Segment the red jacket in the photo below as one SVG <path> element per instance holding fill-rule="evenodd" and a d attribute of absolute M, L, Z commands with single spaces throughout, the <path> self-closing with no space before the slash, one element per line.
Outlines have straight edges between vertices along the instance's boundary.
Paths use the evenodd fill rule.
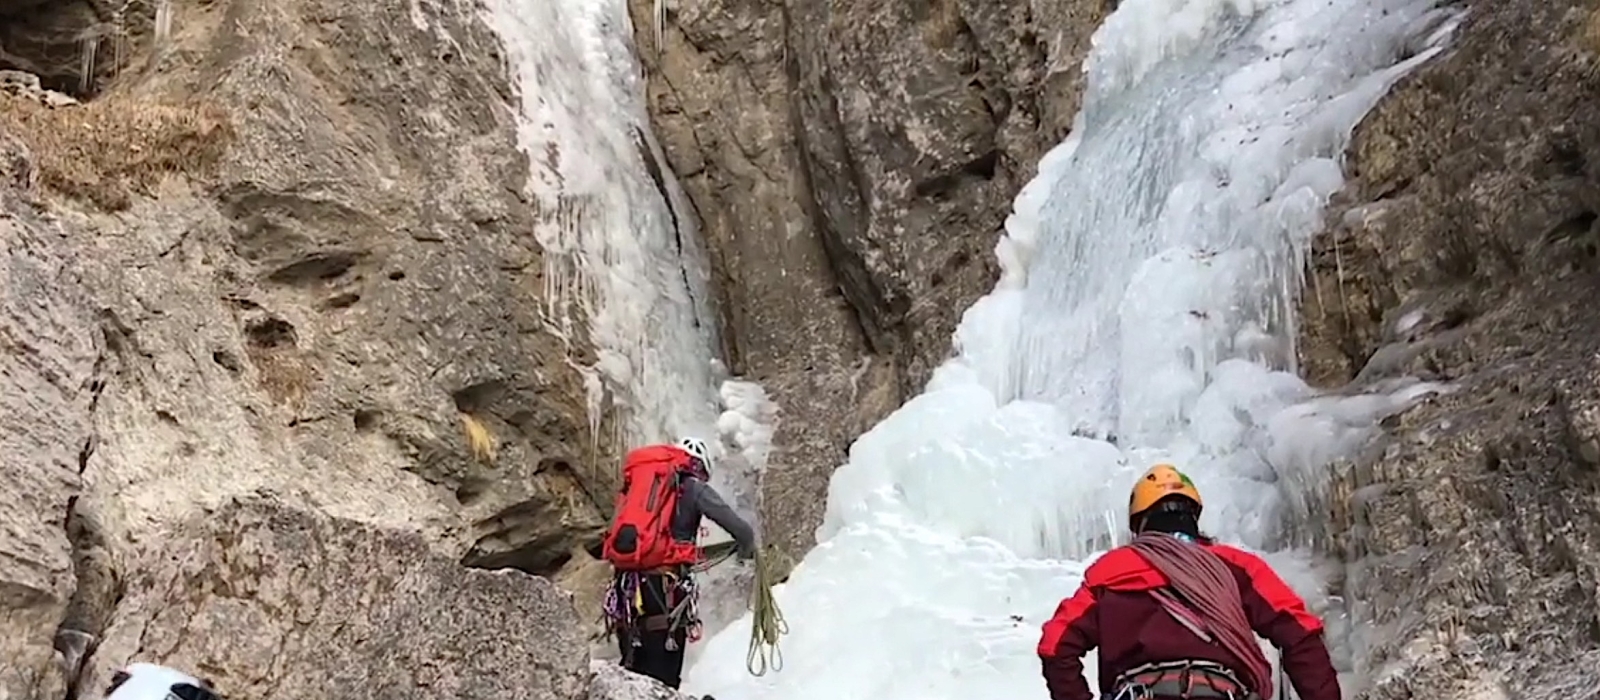
<path fill-rule="evenodd" d="M 1108 552 L 1088 568 L 1081 586 L 1073 596 L 1061 602 L 1052 618 L 1044 624 L 1038 651 L 1051 700 L 1094 700 L 1083 674 L 1082 656 L 1099 647 L 1098 679 L 1101 697 L 1112 697 L 1115 679 L 1128 670 L 1153 661 L 1205 660 L 1243 671 L 1240 661 L 1219 646 L 1208 643 L 1173 619 L 1147 591 L 1167 585 L 1167 579 L 1130 548 L 1122 547 Z M 1307 610 L 1304 603 L 1259 557 L 1231 547 L 1208 542 L 1201 545 L 1222 558 L 1236 574 L 1244 609 L 1254 631 L 1283 651 L 1282 664 L 1300 700 L 1341 700 L 1338 681 L 1323 639 L 1321 621 Z"/>

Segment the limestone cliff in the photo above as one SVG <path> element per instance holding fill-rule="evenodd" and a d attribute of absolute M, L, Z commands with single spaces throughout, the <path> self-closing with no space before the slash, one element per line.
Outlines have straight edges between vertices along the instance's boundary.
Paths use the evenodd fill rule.
<path fill-rule="evenodd" d="M 1316 248 L 1304 302 L 1303 355 L 1308 375 L 1326 385 L 1361 384 L 1404 373 L 1453 382 L 1457 391 L 1400 417 L 1369 459 L 1339 470 L 1329 490 L 1323 545 L 1347 562 L 1343 591 L 1354 602 L 1362 654 L 1374 676 L 1367 698 L 1590 698 L 1600 691 L 1595 665 L 1600 629 L 1595 613 L 1600 557 L 1597 467 L 1600 457 L 1600 266 L 1596 224 L 1600 203 L 1600 125 L 1593 108 L 1600 96 L 1600 4 L 1590 0 L 1543 0 L 1526 3 L 1474 2 L 1449 51 L 1398 86 L 1364 122 L 1350 150 L 1352 182 Z"/>
<path fill-rule="evenodd" d="M 81 450 L 91 432 L 92 376 L 97 354 L 93 315 L 87 306 L 85 289 L 69 268 L 69 255 L 58 237 L 19 200 L 19 190 L 36 178 L 30 158 L 20 141 L 0 131 L 0 238 L 5 244 L 0 263 L 0 411 L 7 417 L 0 425 L 0 498 L 9 505 L 0 515 L 0 643 L 0 697 L 62 696 L 67 680 L 56 673 L 51 641 L 77 585 L 65 521 L 80 483 Z"/>
<path fill-rule="evenodd" d="M 545 313 L 542 254 L 529 232 L 536 212 L 521 192 L 530 164 L 518 149 L 503 47 L 470 3 L 337 3 L 330 0 L 126 3 L 9 1 L 0 2 L 0 67 L 40 75 L 37 87 L 15 78 L 0 88 L 0 332 L 6 417 L 0 419 L 0 494 L 19 507 L 0 514 L 0 697 L 59 697 L 73 670 L 61 675 L 52 659 L 52 636 L 59 623 L 70 662 L 101 636 L 147 624 L 154 611 L 136 607 L 177 576 L 207 576 L 159 558 L 190 546 L 211 553 L 238 534 L 193 524 L 238 497 L 265 499 L 273 512 L 328 533 L 345 552 L 293 552 L 318 569 L 324 555 L 390 574 L 413 595 L 461 585 L 464 604 L 559 607 L 549 587 L 449 572 L 401 542 L 416 538 L 446 560 L 546 574 L 579 570 L 602 529 L 615 479 L 614 446 L 593 436 L 577 365 L 594 360 L 582 333 L 557 335 Z M 284 669 L 244 664 L 226 647 L 257 642 L 213 636 L 184 641 L 177 632 L 156 655 L 217 666 L 260 686 L 246 696 L 292 693 Z M 289 584 L 298 570 L 265 553 L 261 562 L 194 599 L 200 617 Z M 284 630 L 287 655 L 314 662 L 307 620 Z M 139 647 L 125 639 L 95 654 L 96 670 Z M 84 104 L 38 100 L 41 89 L 71 90 Z M 439 614 L 398 604 L 369 615 Z M 581 648 L 550 648 L 552 669 Z M 440 680 L 439 695 L 472 688 Z"/>
<path fill-rule="evenodd" d="M 949 352 L 949 340 L 961 313 L 992 286 L 997 270 L 992 251 L 1017 190 L 1033 176 L 1038 157 L 1065 137 L 1077 109 L 1089 36 L 1112 6 L 1102 0 L 1049 0 L 1021 4 L 986 0 L 914 0 L 907 2 L 780 0 L 677 0 L 665 3 L 665 22 L 656 22 L 653 0 L 630 0 L 637 42 L 647 72 L 652 117 L 669 159 L 696 208 L 712 257 L 732 371 L 763 383 L 784 412 L 763 486 L 763 517 L 770 539 L 796 558 L 812 546 L 830 476 L 855 438 L 914 393 Z"/>

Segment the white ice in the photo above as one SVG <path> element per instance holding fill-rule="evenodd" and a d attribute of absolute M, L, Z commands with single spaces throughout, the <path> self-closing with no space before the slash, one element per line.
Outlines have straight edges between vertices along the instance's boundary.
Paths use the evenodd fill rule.
<path fill-rule="evenodd" d="M 519 146 L 529 157 L 532 171 L 528 188 L 537 220 L 532 234 L 544 252 L 548 328 L 574 343 L 587 335 L 598 355 L 596 363 L 574 366 L 588 378 L 592 439 L 637 444 L 695 436 L 717 445 L 716 421 L 722 410 L 717 392 L 716 329 L 706 302 L 707 268 L 690 206 L 678 186 L 650 129 L 640 68 L 632 47 L 632 30 L 625 0 L 486 0 L 483 18 L 503 39 L 518 87 Z M 623 417 L 618 435 L 598 435 L 598 416 L 609 406 L 615 406 Z M 659 163 L 663 180 L 659 188 L 646 161 Z"/>
<path fill-rule="evenodd" d="M 1137 474 L 1156 460 L 1174 461 L 1194 477 L 1207 499 L 1203 527 L 1223 540 L 1269 553 L 1269 561 L 1338 629 L 1339 623 L 1309 554 L 1283 547 L 1283 510 L 1313 483 L 1329 460 L 1350 454 L 1369 440 L 1377 420 L 1442 387 L 1395 381 L 1377 395 L 1318 396 L 1296 376 L 1293 342 L 1303 256 L 1329 195 L 1344 184 L 1339 162 L 1352 128 L 1394 81 L 1435 52 L 1426 42 L 1446 38 L 1449 14 L 1425 0 L 1124 0 L 1094 36 L 1084 106 L 1071 137 L 1043 159 L 1038 177 L 1023 190 L 996 250 L 1004 272 L 994 292 L 968 310 L 954 338 L 958 357 L 940 368 L 924 392 L 859 439 L 832 480 L 819 542 L 776 594 L 792 629 L 783 642 L 783 670 L 755 678 L 746 673 L 747 618 L 711 639 L 688 674 L 686 690 L 732 700 L 1046 698 L 1035 649 L 1040 626 L 1096 555 L 1124 537 L 1127 490 Z"/>

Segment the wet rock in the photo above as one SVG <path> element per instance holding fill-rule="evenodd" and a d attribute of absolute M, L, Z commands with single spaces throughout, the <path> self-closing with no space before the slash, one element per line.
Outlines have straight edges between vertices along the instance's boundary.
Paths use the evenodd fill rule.
<path fill-rule="evenodd" d="M 1600 210 L 1600 124 L 1587 115 L 1600 94 L 1600 15 L 1594 2 L 1552 1 L 1514 5 L 1474 4 L 1449 51 L 1399 85 L 1362 124 L 1351 147 L 1352 184 L 1332 212 L 1332 230 L 1317 241 L 1303 307 L 1302 358 L 1311 378 L 1326 386 L 1410 374 L 1452 382 L 1458 390 L 1401 416 L 1369 459 L 1337 469 L 1330 485 L 1324 545 L 1345 560 L 1344 594 L 1354 602 L 1360 668 L 1372 675 L 1365 699 L 1592 696 L 1600 683 L 1591 660 L 1600 643 L 1595 581 L 1600 572 L 1600 508 L 1596 508 L 1595 408 L 1600 396 L 1600 320 L 1595 211 Z"/>
<path fill-rule="evenodd" d="M 687 0 L 665 3 L 666 22 L 658 26 L 651 0 L 631 0 L 630 7 L 649 82 L 651 116 L 673 168 L 693 202 L 711 251 L 732 371 L 762 382 L 784 411 L 764 484 L 763 515 L 770 539 L 797 557 L 813 545 L 828 479 L 853 439 L 914 393 L 949 352 L 951 334 L 965 307 L 992 287 L 998 269 L 991 253 L 1017 190 L 1032 176 L 1037 159 L 1066 135 L 1077 109 L 1088 38 L 1110 7 L 1100 0 L 1063 0 L 1018 4 L 983 0 L 718 2 Z"/>

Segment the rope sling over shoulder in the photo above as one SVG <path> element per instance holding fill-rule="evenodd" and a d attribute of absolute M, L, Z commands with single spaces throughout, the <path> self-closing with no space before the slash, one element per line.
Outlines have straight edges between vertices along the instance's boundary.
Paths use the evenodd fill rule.
<path fill-rule="evenodd" d="M 1244 668 L 1240 669 L 1244 686 L 1263 700 L 1272 700 L 1275 691 L 1270 662 L 1263 653 L 1244 610 L 1241 592 L 1234 574 L 1221 558 L 1202 547 L 1163 533 L 1145 533 L 1136 537 L 1130 546 L 1169 581 L 1168 589 L 1154 592 L 1156 598 L 1170 615 L 1204 639 L 1220 646 L 1241 662 Z"/>

